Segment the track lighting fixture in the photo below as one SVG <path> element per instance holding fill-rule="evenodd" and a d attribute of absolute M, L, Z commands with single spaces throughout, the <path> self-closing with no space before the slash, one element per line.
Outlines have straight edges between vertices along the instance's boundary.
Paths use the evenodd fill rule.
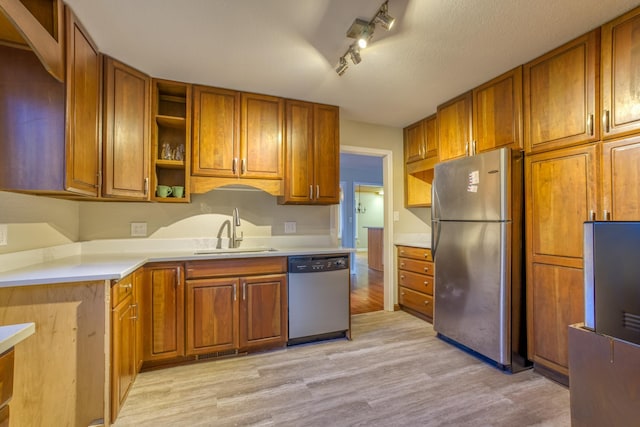
<path fill-rule="evenodd" d="M 336 73 L 340 76 L 345 72 L 348 67 L 347 58 L 348 55 L 354 65 L 361 63 L 360 49 L 365 49 L 368 45 L 371 38 L 374 32 L 376 23 L 380 24 L 387 31 L 391 29 L 395 21 L 393 17 L 388 14 L 388 0 L 386 0 L 380 7 L 372 19 L 368 21 L 356 18 L 347 32 L 347 37 L 355 39 L 357 41 L 350 45 L 347 51 L 340 57 L 338 66 L 336 68 Z"/>

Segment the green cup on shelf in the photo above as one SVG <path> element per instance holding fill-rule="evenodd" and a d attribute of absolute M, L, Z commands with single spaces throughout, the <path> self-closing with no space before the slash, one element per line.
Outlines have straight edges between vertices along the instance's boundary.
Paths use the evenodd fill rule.
<path fill-rule="evenodd" d="M 160 197 L 164 198 L 169 196 L 173 193 L 172 187 L 164 185 L 159 185 L 158 184 L 156 193 L 158 197 Z"/>
<path fill-rule="evenodd" d="M 182 186 L 173 186 L 172 189 L 172 193 L 173 197 L 178 198 L 182 198 L 184 195 L 184 187 Z"/>

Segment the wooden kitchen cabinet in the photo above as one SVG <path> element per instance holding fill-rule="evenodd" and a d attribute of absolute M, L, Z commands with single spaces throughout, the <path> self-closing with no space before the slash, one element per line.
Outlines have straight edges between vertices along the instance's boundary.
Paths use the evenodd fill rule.
<path fill-rule="evenodd" d="M 438 159 L 437 154 L 438 139 L 437 124 L 437 118 L 435 114 L 404 129 L 405 171 L 404 170 L 405 207 L 426 207 L 431 206 L 431 187 L 433 179 L 433 169 Z"/>
<path fill-rule="evenodd" d="M 527 154 L 597 141 L 600 139 L 600 121 L 596 116 L 599 111 L 599 89 L 598 84 L 599 72 L 600 30 L 596 29 L 528 63 L 523 66 L 524 92 L 524 143 Z"/>
<path fill-rule="evenodd" d="M 598 213 L 597 219 L 602 220 L 625 221 L 637 221 L 640 217 L 640 171 L 640 136 L 633 136 L 619 139 L 606 141 L 602 145 L 602 176 L 602 213 Z"/>
<path fill-rule="evenodd" d="M 237 350 L 239 346 L 239 302 L 238 298 L 240 285 L 238 278 L 206 278 L 208 279 L 186 280 L 186 355 L 205 354 Z"/>
<path fill-rule="evenodd" d="M 397 246 L 398 290 L 398 303 L 402 309 L 414 315 L 430 322 L 433 321 L 434 300 L 433 296 L 434 284 L 434 265 L 432 255 L 430 249 L 405 246 Z"/>
<path fill-rule="evenodd" d="M 473 93 L 469 91 L 437 107 L 438 150 L 439 161 L 444 161 L 462 157 L 473 154 L 472 138 L 472 113 Z"/>
<path fill-rule="evenodd" d="M 111 291 L 112 310 L 111 317 L 111 422 L 115 420 L 125 400 L 137 374 L 136 345 L 138 317 L 138 308 L 134 301 L 134 273 L 113 284 Z"/>
<path fill-rule="evenodd" d="M 281 204 L 339 204 L 339 111 L 338 107 L 291 100 L 286 100 L 285 105 L 285 166 L 284 195 L 277 200 Z"/>
<path fill-rule="evenodd" d="M 6 42 L 10 45 L 33 50 L 45 69 L 58 81 L 64 82 L 65 78 L 64 33 L 64 5 L 62 0 L 0 0 L 0 41 Z"/>
<path fill-rule="evenodd" d="M 149 200 L 150 136 L 150 106 L 151 78 L 145 74 L 109 57 L 105 57 L 104 70 L 103 169 L 103 178 L 102 197 Z"/>
<path fill-rule="evenodd" d="M 192 87 L 188 84 L 166 80 L 152 79 L 152 86 L 153 90 L 152 109 L 154 116 L 152 123 L 152 143 L 151 152 L 152 164 L 151 187 L 150 192 L 152 201 L 185 203 L 190 201 L 190 190 L 191 128 L 191 99 Z M 173 194 L 167 197 L 160 197 L 157 193 L 157 185 L 163 185 L 171 187 L 176 186 L 184 187 L 183 197 L 175 197 Z M 182 155 L 176 154 L 182 151 Z"/>
<path fill-rule="evenodd" d="M 598 209 L 598 194 L 599 144 L 590 144 L 527 156 L 525 162 L 525 191 L 527 258 L 527 318 L 529 358 L 534 362 L 536 368 L 548 373 L 560 382 L 568 382 L 567 325 L 584 320 L 583 279 L 583 223 L 593 218 Z"/>
<path fill-rule="evenodd" d="M 253 259 L 239 258 L 235 259 L 192 261 L 186 263 L 187 290 L 187 338 L 188 354 L 215 354 L 242 351 L 252 351 L 284 346 L 288 338 L 287 279 L 286 281 L 287 257 L 267 257 Z"/>
<path fill-rule="evenodd" d="M 237 176 L 239 171 L 240 115 L 240 92 L 231 90 L 202 86 L 193 86 L 193 124 L 192 164 L 191 175 L 228 178 Z"/>
<path fill-rule="evenodd" d="M 522 138 L 522 67 L 518 67 L 497 77 L 473 90 L 473 122 L 474 154 L 488 151 L 499 148 L 506 147 L 518 150 L 523 149 Z"/>
<path fill-rule="evenodd" d="M 602 113 L 601 118 L 603 127 L 602 134 L 603 140 L 618 136 L 634 134 L 640 132 L 640 79 L 638 79 L 638 70 L 640 66 L 640 8 L 636 8 L 612 21 L 603 25 L 601 29 L 602 44 L 601 53 L 601 73 Z"/>
<path fill-rule="evenodd" d="M 67 64 L 66 87 L 66 171 L 65 186 L 66 190 L 76 193 L 95 197 L 99 195 L 99 191 L 101 167 L 101 151 L 100 147 L 101 137 L 100 123 L 101 109 L 101 80 L 102 74 L 101 57 L 97 47 L 75 16 L 70 8 L 66 7 L 66 60 Z"/>
<path fill-rule="evenodd" d="M 13 347 L 12 347 L 0 355 L 0 427 L 9 427 L 10 415 L 9 403 L 12 397 L 13 393 L 14 369 L 15 352 Z"/>
<path fill-rule="evenodd" d="M 179 358 L 185 356 L 184 299 L 184 271 L 182 263 L 159 263 L 145 266 L 145 279 L 142 292 L 142 309 L 144 362 L 160 362 Z"/>

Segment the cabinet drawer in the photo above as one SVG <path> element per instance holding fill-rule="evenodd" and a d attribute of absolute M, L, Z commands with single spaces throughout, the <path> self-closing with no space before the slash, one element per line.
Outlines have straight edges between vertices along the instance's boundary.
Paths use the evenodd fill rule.
<path fill-rule="evenodd" d="M 112 302 L 111 307 L 114 308 L 122 301 L 133 293 L 133 274 L 131 274 L 118 281 L 114 281 L 111 290 L 111 298 Z"/>
<path fill-rule="evenodd" d="M 416 259 L 428 261 L 433 261 L 432 255 L 430 249 L 413 247 L 405 246 L 397 246 L 397 253 L 399 257 L 403 257 Z"/>
<path fill-rule="evenodd" d="M 401 270 L 398 275 L 398 282 L 399 286 L 406 287 L 429 295 L 433 295 L 433 277 Z"/>
<path fill-rule="evenodd" d="M 434 268 L 433 262 L 414 260 L 415 259 L 399 258 L 398 261 L 398 270 L 405 270 L 426 275 L 433 276 Z"/>
<path fill-rule="evenodd" d="M 399 304 L 433 318 L 433 299 L 431 296 L 403 287 L 399 287 Z"/>
<path fill-rule="evenodd" d="M 267 274 L 286 273 L 287 269 L 287 257 L 267 257 L 263 258 L 241 258 L 218 260 L 209 260 L 186 262 L 186 275 L 188 279 L 199 278 L 252 275 L 259 274 Z"/>
<path fill-rule="evenodd" d="M 7 405 L 12 396 L 13 392 L 14 364 L 14 349 L 13 348 L 3 353 L 0 357 L 0 406 Z"/>

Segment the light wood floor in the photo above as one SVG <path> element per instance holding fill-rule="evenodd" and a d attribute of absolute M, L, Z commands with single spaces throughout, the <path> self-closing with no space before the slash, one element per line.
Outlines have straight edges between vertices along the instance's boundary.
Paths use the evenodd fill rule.
<path fill-rule="evenodd" d="M 381 310 L 384 308 L 384 283 L 383 272 L 368 268 L 368 256 L 367 252 L 355 252 L 355 274 L 351 274 L 351 314 L 358 314 Z"/>
<path fill-rule="evenodd" d="M 353 316 L 353 341 L 340 340 L 297 346 L 275 351 L 143 373 L 139 374 L 115 426 L 356 426 L 570 426 L 569 393 L 567 389 L 529 370 L 513 375 L 503 373 L 437 338 L 431 325 L 404 312 L 380 311 Z"/>

